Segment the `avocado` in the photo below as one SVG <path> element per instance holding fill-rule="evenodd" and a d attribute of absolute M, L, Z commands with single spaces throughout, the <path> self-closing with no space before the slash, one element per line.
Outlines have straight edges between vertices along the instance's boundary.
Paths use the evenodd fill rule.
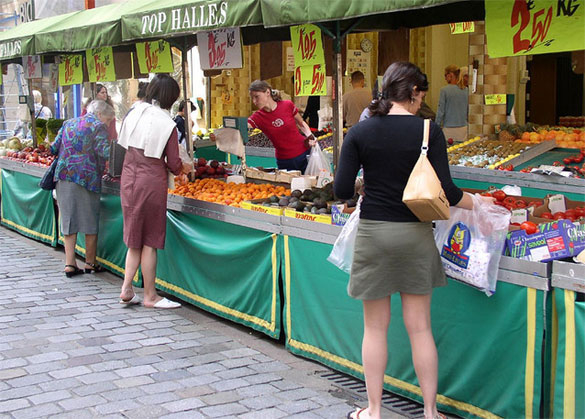
<path fill-rule="evenodd" d="M 348 208 L 351 208 L 356 206 L 357 202 L 357 201 L 352 198 L 352 199 L 347 200 L 346 203 Z"/>
<path fill-rule="evenodd" d="M 313 202 L 315 207 L 316 207 L 319 209 L 326 208 L 327 206 L 327 205 L 326 201 L 321 198 L 315 198 Z"/>
<path fill-rule="evenodd" d="M 297 202 L 300 202 L 298 201 L 294 202 L 290 202 L 288 205 L 288 208 L 291 208 L 296 209 Z"/>
<path fill-rule="evenodd" d="M 287 206 L 289 205 L 289 201 L 288 198 L 281 198 L 278 202 L 279 206 Z"/>
<path fill-rule="evenodd" d="M 328 213 L 327 210 L 328 212 L 327 208 L 319 208 L 321 209 L 317 210 L 317 214 L 326 214 Z"/>
<path fill-rule="evenodd" d="M 318 208 L 315 206 L 312 207 L 310 212 L 313 214 L 317 214 Z"/>
<path fill-rule="evenodd" d="M 274 195 L 269 198 L 269 199 L 271 203 L 278 203 L 279 199 L 276 195 Z"/>
<path fill-rule="evenodd" d="M 292 191 L 291 193 L 291 197 L 299 198 L 302 194 L 302 191 L 301 191 L 297 189 L 297 190 Z"/>
<path fill-rule="evenodd" d="M 291 197 L 289 200 L 290 203 L 299 201 L 299 198 L 297 197 Z"/>
<path fill-rule="evenodd" d="M 310 189 L 308 189 L 304 191 L 303 194 L 304 195 L 307 197 L 306 201 L 312 201 L 314 199 L 315 195 L 315 193 Z"/>
<path fill-rule="evenodd" d="M 305 204 L 303 202 L 299 201 L 295 202 L 295 204 L 294 202 L 296 211 L 302 212 L 305 207 Z"/>

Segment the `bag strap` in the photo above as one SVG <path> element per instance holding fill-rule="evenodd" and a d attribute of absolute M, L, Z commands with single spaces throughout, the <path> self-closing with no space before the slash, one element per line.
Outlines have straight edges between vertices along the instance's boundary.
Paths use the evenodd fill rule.
<path fill-rule="evenodd" d="M 423 124 L 423 140 L 421 148 L 421 154 L 426 156 L 428 151 L 429 136 L 430 126 L 430 119 L 424 119 Z"/>

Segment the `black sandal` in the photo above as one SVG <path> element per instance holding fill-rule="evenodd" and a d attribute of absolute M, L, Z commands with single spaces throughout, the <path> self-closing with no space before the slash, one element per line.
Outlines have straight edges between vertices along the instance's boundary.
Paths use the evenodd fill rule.
<path fill-rule="evenodd" d="M 86 266 L 87 265 L 91 266 L 91 268 L 85 268 L 85 273 L 93 273 L 91 272 L 98 273 L 103 272 L 106 270 L 104 268 L 96 263 L 90 263 L 86 262 Z"/>
<path fill-rule="evenodd" d="M 83 270 L 74 265 L 65 265 L 65 268 L 73 268 L 73 270 L 71 271 L 64 271 L 67 278 L 70 278 L 77 275 L 83 274 L 84 272 Z"/>

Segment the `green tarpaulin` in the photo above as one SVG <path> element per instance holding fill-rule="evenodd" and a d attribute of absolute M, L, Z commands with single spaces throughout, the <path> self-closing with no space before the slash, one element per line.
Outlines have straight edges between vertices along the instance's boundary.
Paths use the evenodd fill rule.
<path fill-rule="evenodd" d="M 533 289 L 501 282 L 495 295 L 488 297 L 473 288 L 454 281 L 449 281 L 449 286 L 434 291 L 432 308 L 433 330 L 439 355 L 438 403 L 447 411 L 466 417 L 538 417 L 541 399 L 544 328 L 544 292 Z M 361 341 L 363 332 L 361 303 L 347 296 L 348 275 L 326 261 L 331 245 L 285 236 L 283 273 L 285 298 L 284 319 L 288 348 L 294 353 L 308 357 L 362 379 L 364 370 L 361 365 Z M 388 336 L 389 360 L 385 378 L 385 388 L 420 402 L 422 398 L 411 359 L 410 343 L 402 320 L 400 299 L 397 295 L 392 298 L 392 320 Z"/>
<path fill-rule="evenodd" d="M 36 55 L 35 43 L 36 39 L 35 35 L 39 32 L 47 29 L 60 22 L 66 21 L 80 12 L 74 12 L 29 22 L 18 25 L 16 27 L 0 33 L 0 60 L 7 60 L 29 55 Z"/>
<path fill-rule="evenodd" d="M 260 4 L 257 0 L 201 0 L 197 1 L 189 0 L 181 0 L 170 2 L 163 0 L 145 2 L 143 7 L 131 13 L 127 13 L 122 16 L 122 35 L 124 41 L 144 39 L 149 39 L 172 37 L 182 35 L 191 35 L 199 31 L 211 30 L 220 28 L 256 26 L 262 25 L 262 16 Z"/>
<path fill-rule="evenodd" d="M 28 237 L 56 246 L 57 241 L 55 213 L 51 191 L 42 190 L 38 185 L 40 178 L 7 169 L 2 169 L 1 174 L 1 220 L 1 224 Z"/>
<path fill-rule="evenodd" d="M 443 0 L 366 0 L 358 1 L 336 0 L 319 1 L 311 0 L 260 0 L 261 4 L 264 27 L 270 27 L 296 25 L 306 23 L 344 22 L 357 30 L 391 29 L 401 27 L 419 27 L 437 24 L 476 20 L 482 20 L 485 14 L 483 1 Z"/>
<path fill-rule="evenodd" d="M 37 54 L 63 52 L 73 52 L 82 51 L 92 48 L 121 45 L 122 41 L 121 15 L 131 12 L 149 3 L 149 0 L 132 0 L 121 3 L 111 4 L 97 8 L 80 11 L 61 21 L 47 28 L 37 31 L 35 38 L 35 50 Z"/>

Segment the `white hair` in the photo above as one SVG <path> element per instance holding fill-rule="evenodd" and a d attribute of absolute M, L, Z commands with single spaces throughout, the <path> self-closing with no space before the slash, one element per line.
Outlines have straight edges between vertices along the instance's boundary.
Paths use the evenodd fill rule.
<path fill-rule="evenodd" d="M 36 103 L 41 103 L 42 101 L 42 96 L 41 92 L 37 90 L 33 90 L 32 92 L 35 104 Z"/>
<path fill-rule="evenodd" d="M 111 117 L 115 116 L 115 112 L 113 107 L 104 101 L 96 99 L 91 102 L 87 107 L 87 112 L 95 115 L 100 114 L 106 117 Z"/>

